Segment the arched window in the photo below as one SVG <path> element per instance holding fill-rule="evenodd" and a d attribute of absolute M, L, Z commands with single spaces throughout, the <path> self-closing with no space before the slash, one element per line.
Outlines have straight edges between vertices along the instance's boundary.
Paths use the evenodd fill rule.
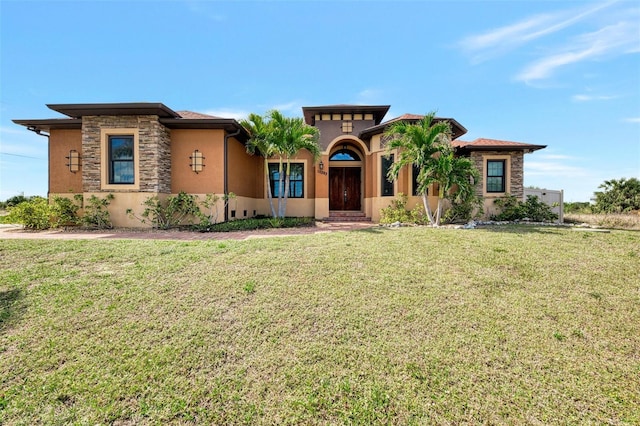
<path fill-rule="evenodd" d="M 337 151 L 330 156 L 330 161 L 361 161 L 361 160 L 358 154 L 352 150 L 344 148 L 338 151 Z"/>

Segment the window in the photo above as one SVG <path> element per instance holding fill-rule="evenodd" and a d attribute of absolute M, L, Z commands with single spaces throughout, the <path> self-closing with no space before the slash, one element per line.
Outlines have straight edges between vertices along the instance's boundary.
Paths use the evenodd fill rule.
<path fill-rule="evenodd" d="M 109 184 L 134 184 L 135 179 L 134 174 L 134 139 L 133 135 L 118 135 L 116 136 L 109 136 L 108 142 Z"/>
<path fill-rule="evenodd" d="M 348 121 L 342 123 L 342 132 L 345 133 L 351 133 L 353 130 L 353 126 L 352 122 Z"/>
<path fill-rule="evenodd" d="M 381 157 L 381 196 L 394 196 L 394 185 L 393 181 L 388 179 L 388 172 L 391 168 L 394 162 L 394 156 L 393 154 Z"/>
<path fill-rule="evenodd" d="M 486 185 L 486 191 L 489 193 L 501 193 L 506 191 L 505 182 L 505 160 L 487 160 L 486 166 L 487 170 Z"/>
<path fill-rule="evenodd" d="M 288 198 L 304 198 L 304 163 L 290 163 L 289 190 Z M 273 197 L 278 197 L 281 193 L 280 189 L 284 186 L 284 177 L 281 185 L 280 180 L 279 163 L 270 163 L 269 166 L 270 182 L 272 194 Z M 283 164 L 283 169 L 286 168 L 286 164 Z"/>
<path fill-rule="evenodd" d="M 331 161 L 359 161 L 361 160 L 357 153 L 349 149 L 345 148 L 344 148 L 340 150 L 331 155 L 330 160 Z"/>

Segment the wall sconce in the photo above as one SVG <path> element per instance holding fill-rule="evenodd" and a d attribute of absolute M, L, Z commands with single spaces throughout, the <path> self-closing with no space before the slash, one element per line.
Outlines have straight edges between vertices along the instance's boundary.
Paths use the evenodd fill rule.
<path fill-rule="evenodd" d="M 80 158 L 79 154 L 77 150 L 70 150 L 69 155 L 70 156 L 65 157 L 68 161 L 67 167 L 68 166 L 69 167 L 69 171 L 75 174 L 78 170 L 79 172 L 80 164 Z"/>
<path fill-rule="evenodd" d="M 321 171 L 324 170 L 324 164 L 322 160 L 319 163 L 319 168 Z"/>
<path fill-rule="evenodd" d="M 202 171 L 204 166 L 203 161 L 205 158 L 202 153 L 198 150 L 197 149 L 191 154 L 193 155 L 189 157 L 191 161 L 190 166 L 193 172 L 198 173 Z"/>

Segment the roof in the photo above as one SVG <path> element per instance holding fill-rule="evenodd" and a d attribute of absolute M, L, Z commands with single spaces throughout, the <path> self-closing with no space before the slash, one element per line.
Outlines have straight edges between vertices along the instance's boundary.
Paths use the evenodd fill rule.
<path fill-rule="evenodd" d="M 453 141 L 453 146 L 460 152 L 483 151 L 508 151 L 521 150 L 527 152 L 531 152 L 545 148 L 546 148 L 546 145 L 539 145 L 517 142 L 491 139 L 479 138 L 471 142 L 463 141 Z"/>
<path fill-rule="evenodd" d="M 157 115 L 160 117 L 169 117 L 180 118 L 179 114 L 172 110 L 162 103 L 93 103 L 89 104 L 47 104 L 47 107 L 62 114 L 66 115 L 72 118 L 79 118 L 83 116 L 106 115 Z"/>
<path fill-rule="evenodd" d="M 320 113 L 341 113 L 362 114 L 369 113 L 373 114 L 375 124 L 379 124 L 387 113 L 391 105 L 360 105 L 338 104 L 336 105 L 314 106 L 306 107 L 302 107 L 305 122 L 310 125 L 315 125 L 315 114 Z"/>
<path fill-rule="evenodd" d="M 169 128 L 196 129 L 223 129 L 231 133 L 239 132 L 238 138 L 245 141 L 249 136 L 247 132 L 235 119 L 218 117 L 191 111 L 185 111 L 175 112 L 162 103 L 97 103 L 95 104 L 47 104 L 49 108 L 62 114 L 66 115 L 71 118 L 37 119 L 14 119 L 14 123 L 25 126 L 28 130 L 49 132 L 53 129 L 82 129 L 82 116 L 109 115 L 158 115 L 160 123 Z"/>
<path fill-rule="evenodd" d="M 177 112 L 181 118 L 186 119 L 219 119 L 223 117 L 220 117 L 191 111 L 185 110 L 183 111 L 179 111 Z"/>
<path fill-rule="evenodd" d="M 399 121 L 416 122 L 424 118 L 424 115 L 410 114 L 407 113 L 395 118 L 389 120 L 376 126 L 371 127 L 364 130 L 360 133 L 360 139 L 367 139 L 376 134 L 384 132 L 387 126 Z M 467 129 L 454 119 L 452 118 L 434 117 L 434 122 L 446 121 L 450 123 L 452 130 L 452 138 L 455 139 L 467 133 Z"/>

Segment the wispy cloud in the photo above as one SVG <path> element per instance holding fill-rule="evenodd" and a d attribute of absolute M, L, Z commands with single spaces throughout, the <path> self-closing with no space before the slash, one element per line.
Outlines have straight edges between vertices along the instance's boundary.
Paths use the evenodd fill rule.
<path fill-rule="evenodd" d="M 638 23 L 620 22 L 614 25 L 607 26 L 597 31 L 580 35 L 574 38 L 556 52 L 540 59 L 529 65 L 520 73 L 516 76 L 516 80 L 528 83 L 534 81 L 550 77 L 558 68 L 582 61 L 599 59 L 611 55 L 618 55 L 637 52 L 639 42 L 638 35 Z"/>
<path fill-rule="evenodd" d="M 215 109 L 207 110 L 202 113 L 218 117 L 225 118 L 232 118 L 238 120 L 242 119 L 247 118 L 252 111 L 248 111 L 240 109 L 227 108 Z"/>
<path fill-rule="evenodd" d="M 613 4 L 616 1 L 609 1 L 588 9 L 577 11 L 573 10 L 532 16 L 513 24 L 494 29 L 481 34 L 469 36 L 461 40 L 458 44 L 461 49 L 472 55 L 472 62 L 478 63 L 505 53 L 522 45 L 547 35 L 560 31 Z"/>
<path fill-rule="evenodd" d="M 623 120 L 624 122 L 633 123 L 640 123 L 640 117 L 633 117 L 631 118 L 627 118 Z"/>
<path fill-rule="evenodd" d="M 374 104 L 379 103 L 379 99 L 381 99 L 383 94 L 382 90 L 374 88 L 365 88 L 356 94 L 354 99 L 350 102 L 355 104 L 362 105 Z"/>
<path fill-rule="evenodd" d="M 213 13 L 202 4 L 206 2 L 196 0 L 184 0 L 189 10 L 195 14 L 199 15 L 214 21 L 217 22 L 225 21 L 227 19 L 225 15 Z M 211 2 L 206 3 L 213 4 L 217 3 Z"/>
<path fill-rule="evenodd" d="M 610 95 L 592 95 L 582 94 L 578 94 L 573 96 L 572 95 L 572 100 L 578 102 L 600 101 L 609 100 L 620 98 L 620 96 Z"/>

